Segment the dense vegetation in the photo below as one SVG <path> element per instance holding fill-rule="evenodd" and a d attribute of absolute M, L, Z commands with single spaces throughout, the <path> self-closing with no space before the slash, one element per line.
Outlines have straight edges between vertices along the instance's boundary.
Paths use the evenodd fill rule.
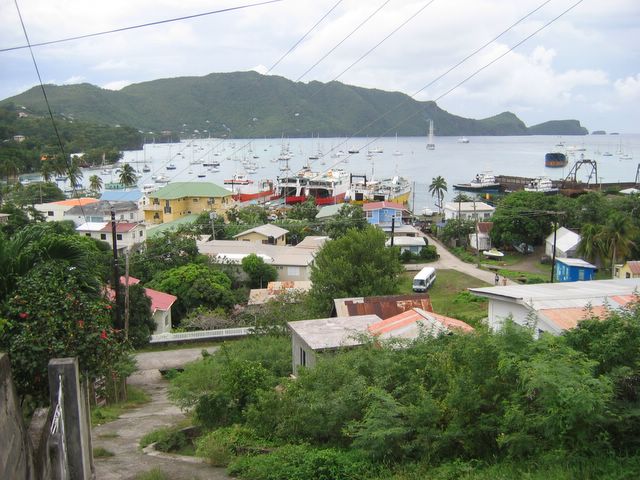
<path fill-rule="evenodd" d="M 225 347 L 222 352 L 191 365 L 173 381 L 171 396 L 185 407 L 195 406 L 196 419 L 208 432 L 199 441 L 198 452 L 218 465 L 230 463 L 230 473 L 249 479 L 348 478 L 491 478 L 491 473 L 502 472 L 498 478 L 520 478 L 530 471 L 555 471 L 553 478 L 633 478 L 639 475 L 638 441 L 640 394 L 640 305 L 636 303 L 626 310 L 611 312 L 607 320 L 585 320 L 575 329 L 559 337 L 544 335 L 536 341 L 528 330 L 510 324 L 499 334 L 481 330 L 465 335 L 426 336 L 399 348 L 397 344 L 383 345 L 379 342 L 321 357 L 314 369 L 303 369 L 297 379 L 289 378 L 290 344 L 286 337 L 251 338 Z"/>
<path fill-rule="evenodd" d="M 346 85 L 336 81 L 325 84 L 320 82 L 296 83 L 279 76 L 264 76 L 254 72 L 214 73 L 201 77 L 185 77 L 155 80 L 128 86 L 119 91 L 104 90 L 89 84 L 59 86 L 47 85 L 48 97 L 55 111 L 82 120 L 111 125 L 130 125 L 145 131 L 153 130 L 159 139 L 164 138 L 160 131 L 173 130 L 173 140 L 181 132 L 190 135 L 197 129 L 201 134 L 242 138 L 285 135 L 291 137 L 357 135 L 361 136 L 394 135 L 412 136 L 425 135 L 429 119 L 434 120 L 436 135 L 523 135 L 541 133 L 534 127 L 528 128 L 514 114 L 507 112 L 481 120 L 468 119 L 451 114 L 441 109 L 433 102 L 419 102 L 400 92 L 389 92 Z M 4 101 L 0 105 L 10 102 L 24 106 L 31 112 L 42 114 L 46 111 L 40 89 L 34 88 Z M 546 134 L 586 134 L 587 130 L 575 125 L 575 121 L 557 121 L 549 126 L 541 125 Z"/>

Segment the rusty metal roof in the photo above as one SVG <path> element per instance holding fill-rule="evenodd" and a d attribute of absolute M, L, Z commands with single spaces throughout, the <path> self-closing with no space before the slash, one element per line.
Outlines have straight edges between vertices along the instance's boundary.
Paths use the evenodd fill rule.
<path fill-rule="evenodd" d="M 384 320 L 414 308 L 420 308 L 425 311 L 432 312 L 433 308 L 428 294 L 413 294 L 411 295 L 395 295 L 353 298 L 337 299 L 334 301 L 337 312 L 339 316 L 376 315 Z"/>

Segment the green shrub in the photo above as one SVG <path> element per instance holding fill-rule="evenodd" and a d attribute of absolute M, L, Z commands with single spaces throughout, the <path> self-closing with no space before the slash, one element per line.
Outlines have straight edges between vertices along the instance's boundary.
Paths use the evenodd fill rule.
<path fill-rule="evenodd" d="M 419 257 L 421 260 L 428 261 L 434 261 L 438 259 L 439 257 L 436 246 L 432 245 L 426 245 L 420 252 Z"/>
<path fill-rule="evenodd" d="M 133 480 L 169 480 L 173 478 L 158 468 L 155 468 L 147 472 L 141 473 L 135 476 Z"/>
<path fill-rule="evenodd" d="M 331 448 L 325 449 L 318 449 L 305 445 L 291 445 L 276 450 L 270 454 L 242 457 L 231 463 L 228 469 L 228 474 L 242 478 L 254 480 L 311 480 L 355 480 L 368 478 L 373 471 L 373 467 L 359 451 L 345 451 Z"/>
<path fill-rule="evenodd" d="M 237 425 L 220 428 L 208 433 L 197 440 L 196 451 L 197 456 L 205 458 L 214 466 L 225 466 L 238 455 L 245 453 L 252 453 L 262 451 L 270 444 L 266 441 L 258 438 L 255 433 L 251 429 Z"/>
<path fill-rule="evenodd" d="M 148 433 L 141 438 L 140 445 L 143 448 L 151 444 L 155 443 L 156 450 L 164 452 L 175 452 L 183 449 L 189 445 L 190 441 L 184 431 L 182 431 L 182 427 L 163 427 Z"/>
<path fill-rule="evenodd" d="M 112 457 L 116 454 L 102 447 L 96 447 L 94 448 L 93 449 L 93 454 L 94 458 L 103 458 Z"/>

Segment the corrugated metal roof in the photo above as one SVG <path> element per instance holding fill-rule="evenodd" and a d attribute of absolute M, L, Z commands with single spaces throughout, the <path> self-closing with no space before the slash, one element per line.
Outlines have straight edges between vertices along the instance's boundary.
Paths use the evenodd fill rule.
<path fill-rule="evenodd" d="M 568 266 L 588 268 L 597 269 L 597 267 L 582 259 L 576 258 L 556 258 L 556 262 L 562 263 Z"/>
<path fill-rule="evenodd" d="M 422 237 L 397 236 L 396 236 L 394 236 L 394 246 L 425 246 L 427 241 Z M 391 242 L 391 238 L 386 241 L 386 246 L 390 246 Z"/>
<path fill-rule="evenodd" d="M 58 201 L 42 204 L 43 205 L 56 205 L 67 206 L 74 207 L 72 206 L 86 205 L 97 202 L 99 200 L 95 198 L 85 197 L 77 198 L 65 200 Z"/>
<path fill-rule="evenodd" d="M 640 261 L 628 261 L 627 264 L 629 267 L 632 274 L 636 275 L 640 275 Z"/>
<path fill-rule="evenodd" d="M 556 249 L 565 252 L 574 248 L 579 244 L 581 239 L 580 235 L 564 227 L 560 227 L 556 232 Z M 553 243 L 554 234 L 552 232 L 546 239 L 546 243 Z"/>
<path fill-rule="evenodd" d="M 317 214 L 315 218 L 319 220 L 329 218 L 335 215 L 340 211 L 344 204 L 336 204 L 332 205 L 328 205 L 321 207 Z"/>
<path fill-rule="evenodd" d="M 168 184 L 164 187 L 157 191 L 149 194 L 149 198 L 155 198 L 167 200 L 190 197 L 205 197 L 214 198 L 231 196 L 232 192 L 220 186 L 210 182 L 173 182 Z"/>
<path fill-rule="evenodd" d="M 392 202 L 384 201 L 376 202 L 365 203 L 363 206 L 363 211 L 369 211 L 378 210 L 384 208 L 398 210 L 406 210 L 406 207 L 400 204 Z"/>
<path fill-rule="evenodd" d="M 366 334 L 368 325 L 381 321 L 379 317 L 375 315 L 362 315 L 364 316 L 340 317 L 328 318 L 288 322 L 289 328 L 303 340 L 308 346 L 314 350 L 326 350 L 359 345 L 362 345 L 362 336 Z"/>
<path fill-rule="evenodd" d="M 257 233 L 264 236 L 277 238 L 287 234 L 289 231 L 285 229 L 275 225 L 271 224 L 265 224 L 245 231 L 238 234 L 232 238 L 236 238 L 252 233 Z"/>
<path fill-rule="evenodd" d="M 350 316 L 372 314 L 378 315 L 381 319 L 387 319 L 393 316 L 414 308 L 421 308 L 426 311 L 433 311 L 432 305 L 428 294 L 415 294 L 411 295 L 396 295 L 338 299 L 333 300 L 338 316 Z"/>

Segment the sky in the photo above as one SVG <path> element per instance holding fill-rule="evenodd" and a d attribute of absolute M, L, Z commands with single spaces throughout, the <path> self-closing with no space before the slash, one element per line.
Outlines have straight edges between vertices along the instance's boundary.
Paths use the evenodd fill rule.
<path fill-rule="evenodd" d="M 210 73 L 254 70 L 302 82 L 338 80 L 351 85 L 408 93 L 418 100 L 437 100 L 438 105 L 453 114 L 473 118 L 483 118 L 511 110 L 528 125 L 555 119 L 579 119 L 587 129 L 640 134 L 640 0 L 585 0 L 509 53 L 511 48 L 579 1 L 575 0 L 284 0 L 274 3 L 106 35 L 32 48 L 44 83 L 60 84 L 89 83 L 114 91 L 130 84 L 170 77 L 201 76 Z M 26 45 L 16 6 L 17 1 L 31 44 L 260 2 L 262 0 L 0 0 L 0 49 Z M 28 49 L 0 52 L 0 100 L 39 84 Z M 544 6 L 440 79 L 442 74 L 542 4 Z M 288 55 L 274 68 L 270 68 L 337 3 L 335 9 Z M 391 33 L 390 37 L 354 66 L 344 71 Z M 463 85 L 457 84 L 486 66 Z"/>

